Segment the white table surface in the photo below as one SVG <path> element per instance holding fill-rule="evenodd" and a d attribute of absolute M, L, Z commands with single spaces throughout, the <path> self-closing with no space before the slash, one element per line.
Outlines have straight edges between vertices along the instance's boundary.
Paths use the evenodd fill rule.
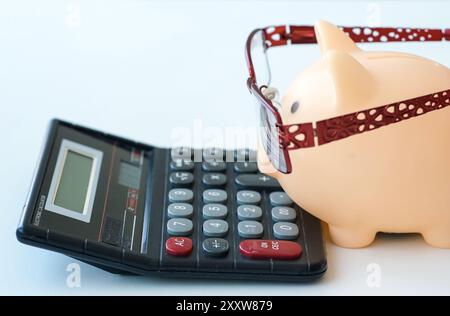
<path fill-rule="evenodd" d="M 171 136 L 175 127 L 192 127 L 197 121 L 208 127 L 243 127 L 256 125 L 256 118 L 245 83 L 247 73 L 244 61 L 243 46 L 246 36 L 253 27 L 282 23 L 310 24 L 321 18 L 340 24 L 355 25 L 374 24 L 408 26 L 448 27 L 450 4 L 446 1 L 311 2 L 226 1 L 169 1 L 159 2 L 140 0 L 108 1 L 79 0 L 55 1 L 11 0 L 0 2 L 0 175 L 1 219 L 0 294 L 78 294 L 241 295 L 383 294 L 450 294 L 450 250 L 434 249 L 426 245 L 419 235 L 379 237 L 371 247 L 358 250 L 343 249 L 328 243 L 329 270 L 322 281 L 311 284 L 295 284 L 164 279 L 113 275 L 81 263 L 81 287 L 73 288 L 66 286 L 67 265 L 76 261 L 62 255 L 22 245 L 15 240 L 15 232 L 47 124 L 51 118 L 58 117 L 154 145 L 169 146 L 173 140 Z M 290 81 L 293 74 L 319 56 L 317 47 L 281 49 L 274 61 L 281 87 Z M 398 43 L 395 49 L 413 52 L 432 58 L 448 66 L 448 43 L 414 44 L 407 46 Z M 378 287 L 369 286 L 367 268 L 376 264 L 380 270 Z M 386 49 L 373 44 L 369 49 Z"/>

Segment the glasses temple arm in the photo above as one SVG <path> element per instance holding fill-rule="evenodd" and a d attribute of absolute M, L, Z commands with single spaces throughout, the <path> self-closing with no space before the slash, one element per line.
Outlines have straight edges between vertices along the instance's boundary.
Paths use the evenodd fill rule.
<path fill-rule="evenodd" d="M 283 149 L 292 150 L 323 145 L 332 142 L 352 136 L 377 129 L 381 127 L 407 120 L 419 116 L 424 115 L 430 112 L 450 107 L 450 88 L 430 94 L 377 107 L 363 110 L 311 123 L 307 123 L 284 125 L 277 125 L 280 137 L 280 143 Z M 410 106 L 403 108 L 403 104 L 407 104 Z M 317 145 L 314 138 L 316 138 Z"/>
<path fill-rule="evenodd" d="M 341 26 L 340 28 L 349 35 L 352 40 L 357 43 L 370 42 L 368 43 L 385 42 L 408 42 L 441 41 L 450 41 L 450 29 L 413 28 L 385 27 L 360 27 L 356 26 L 352 27 Z M 315 33 L 314 26 L 281 25 L 268 27 L 263 29 L 265 36 L 267 47 L 280 46 L 290 44 L 306 44 L 317 43 L 317 39 Z"/>

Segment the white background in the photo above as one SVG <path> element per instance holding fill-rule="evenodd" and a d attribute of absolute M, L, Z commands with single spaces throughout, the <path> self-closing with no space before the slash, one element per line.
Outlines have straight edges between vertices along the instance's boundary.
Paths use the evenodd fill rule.
<path fill-rule="evenodd" d="M 403 26 L 449 27 L 449 1 L 360 1 L 301 2 L 287 1 L 168 1 L 160 2 L 140 0 L 108 1 L 50 0 L 5 0 L 0 2 L 0 193 L 1 208 L 0 231 L 0 294 L 129 294 L 212 295 L 403 294 L 450 294 L 450 250 L 434 249 L 426 245 L 419 235 L 380 236 L 370 248 L 358 250 L 347 250 L 328 244 L 329 269 L 324 279 L 314 284 L 290 284 L 225 281 L 171 280 L 113 275 L 81 263 L 81 288 L 71 288 L 66 285 L 67 265 L 76 261 L 61 255 L 22 245 L 15 240 L 15 232 L 47 124 L 51 118 L 58 117 L 155 145 L 170 146 L 174 127 L 192 127 L 195 121 L 213 127 L 243 127 L 256 125 L 256 117 L 250 96 L 245 86 L 246 72 L 243 49 L 246 36 L 253 28 L 273 24 L 310 24 L 321 18 L 341 25 L 360 25 L 373 24 Z M 273 54 L 274 73 L 282 87 L 303 67 L 319 56 L 317 47 L 283 48 Z M 432 58 L 448 66 L 448 43 L 393 45 L 391 49 L 413 52 Z M 369 274 L 366 269 L 373 262 L 381 268 L 381 287 L 369 287 L 367 281 Z M 388 49 L 373 44 L 369 49 Z"/>

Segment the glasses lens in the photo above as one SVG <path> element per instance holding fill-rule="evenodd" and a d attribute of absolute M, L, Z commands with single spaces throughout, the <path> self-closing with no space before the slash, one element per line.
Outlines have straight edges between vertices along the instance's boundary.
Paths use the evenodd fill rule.
<path fill-rule="evenodd" d="M 285 155 L 285 151 L 280 147 L 279 138 L 279 133 L 276 124 L 277 123 L 276 116 L 268 109 L 264 105 L 260 105 L 261 127 L 260 125 L 261 142 L 270 161 L 275 168 L 283 173 L 287 173 L 287 158 Z"/>
<path fill-rule="evenodd" d="M 271 77 L 269 65 L 267 57 L 265 45 L 264 40 L 264 32 L 261 30 L 254 34 L 251 40 L 250 50 L 252 62 L 255 73 L 256 78 L 256 82 L 258 86 L 263 86 L 261 85 L 270 86 Z"/>

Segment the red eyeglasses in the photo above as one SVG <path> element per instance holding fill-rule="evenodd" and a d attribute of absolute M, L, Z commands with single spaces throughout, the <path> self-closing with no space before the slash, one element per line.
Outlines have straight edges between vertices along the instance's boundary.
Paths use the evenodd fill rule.
<path fill-rule="evenodd" d="M 315 122 L 296 124 L 284 125 L 280 114 L 268 95 L 262 92 L 270 85 L 270 68 L 267 57 L 267 50 L 272 47 L 293 44 L 304 44 L 317 43 L 314 26 L 301 26 L 283 25 L 256 29 L 250 33 L 246 43 L 246 59 L 249 72 L 247 83 L 249 89 L 260 106 L 262 144 L 270 161 L 276 169 L 283 173 L 290 173 L 292 169 L 289 151 L 304 148 L 318 146 L 359 134 L 443 108 L 450 106 L 450 89 L 445 90 L 426 95 L 344 115 Z M 450 41 L 450 29 L 401 28 L 383 27 L 340 27 L 355 42 L 403 42 L 426 41 Z M 256 75 L 254 67 L 255 53 L 261 58 L 265 65 L 265 72 Z"/>

